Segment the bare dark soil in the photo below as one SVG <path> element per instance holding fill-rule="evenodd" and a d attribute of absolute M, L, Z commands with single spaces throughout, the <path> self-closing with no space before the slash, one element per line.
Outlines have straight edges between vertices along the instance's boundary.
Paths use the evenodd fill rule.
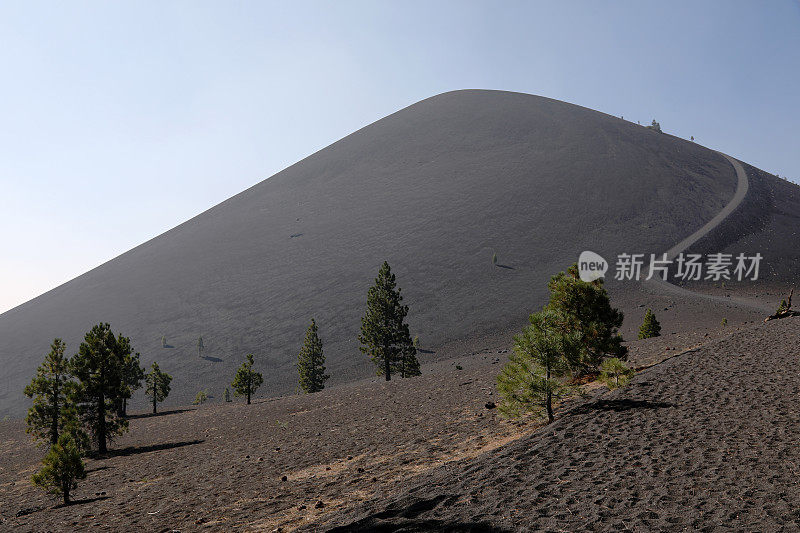
<path fill-rule="evenodd" d="M 331 389 L 318 394 L 256 401 L 253 405 L 219 404 L 168 410 L 154 417 L 144 412 L 131 418 L 131 432 L 117 441 L 108 457 L 88 460 L 89 475 L 74 494 L 77 503 L 66 508 L 28 483 L 42 453 L 24 433 L 23 421 L 0 422 L 0 528 L 14 531 L 129 530 L 226 530 L 265 531 L 342 526 L 373 530 L 471 529 L 601 529 L 637 525 L 648 528 L 705 526 L 719 522 L 752 526 L 794 523 L 784 506 L 796 496 L 792 478 L 796 382 L 793 371 L 798 321 L 764 325 L 732 324 L 729 328 L 681 333 L 630 343 L 632 363 L 642 369 L 629 389 L 611 394 L 594 384 L 587 385 L 587 397 L 565 402 L 554 425 L 542 428 L 538 419 L 519 424 L 502 421 L 486 403 L 496 401 L 493 380 L 507 356 L 503 349 L 481 350 L 431 365 L 423 377 L 387 383 L 373 380 Z M 753 366 L 752 353 L 760 353 L 758 365 Z"/>

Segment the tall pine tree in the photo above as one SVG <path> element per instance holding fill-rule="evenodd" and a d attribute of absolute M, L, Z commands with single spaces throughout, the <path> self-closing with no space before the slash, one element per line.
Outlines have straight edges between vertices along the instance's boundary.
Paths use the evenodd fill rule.
<path fill-rule="evenodd" d="M 305 393 L 312 393 L 320 391 L 324 389 L 324 383 L 330 376 L 325 373 L 325 358 L 323 354 L 323 344 L 318 335 L 318 328 L 313 317 L 311 323 L 306 332 L 304 344 L 299 353 L 297 367 L 299 375 L 299 384 Z"/>
<path fill-rule="evenodd" d="M 33 404 L 28 411 L 27 418 L 27 433 L 52 445 L 56 444 L 61 433 L 68 427 L 75 429 L 76 415 L 71 399 L 75 388 L 75 383 L 70 380 L 69 367 L 69 359 L 64 356 L 66 345 L 61 339 L 56 338 L 51 345 L 51 349 L 37 370 L 37 374 L 29 385 L 25 387 L 24 394 L 33 399 Z"/>
<path fill-rule="evenodd" d="M 546 308 L 554 311 L 562 329 L 569 334 L 577 334 L 581 339 L 582 349 L 568 361 L 573 372 L 581 373 L 595 371 L 603 360 L 610 357 L 616 357 L 623 360 L 627 357 L 627 348 L 622 345 L 623 339 L 618 331 L 623 321 L 623 313 L 611 306 L 610 299 L 601 279 L 586 283 L 580 279 L 577 264 L 573 264 L 566 272 L 561 272 L 552 277 L 548 285 L 551 295 Z"/>
<path fill-rule="evenodd" d="M 368 290 L 366 312 L 362 319 L 361 333 L 358 338 L 362 345 L 360 349 L 363 353 L 368 354 L 376 366 L 378 375 L 383 375 L 388 382 L 391 378 L 392 372 L 400 372 L 402 377 L 408 377 L 420 374 L 419 363 L 416 358 L 416 352 L 405 320 L 409 307 L 402 305 L 401 289 L 396 287 L 395 275 L 391 271 L 388 262 L 384 262 L 380 269 L 374 285 Z"/>
<path fill-rule="evenodd" d="M 146 387 L 146 395 L 152 398 L 153 415 L 157 413 L 157 403 L 162 402 L 166 399 L 170 391 L 170 385 L 172 378 L 170 375 L 160 370 L 159 365 L 154 361 L 149 372 L 145 375 Z"/>
<path fill-rule="evenodd" d="M 263 375 L 253 370 L 254 358 L 253 354 L 248 354 L 246 362 L 241 365 L 236 374 L 232 383 L 235 395 L 240 396 L 245 396 L 247 400 L 247 404 L 251 404 L 251 397 L 260 385 L 263 384 Z"/>
<path fill-rule="evenodd" d="M 79 382 L 75 397 L 80 417 L 83 422 L 91 431 L 100 453 L 106 453 L 108 441 L 127 430 L 128 422 L 119 415 L 119 406 L 126 393 L 123 379 L 126 351 L 129 355 L 130 345 L 124 343 L 120 345 L 107 323 L 102 323 L 95 326 L 86 334 L 77 354 L 71 360 L 72 372 Z"/>

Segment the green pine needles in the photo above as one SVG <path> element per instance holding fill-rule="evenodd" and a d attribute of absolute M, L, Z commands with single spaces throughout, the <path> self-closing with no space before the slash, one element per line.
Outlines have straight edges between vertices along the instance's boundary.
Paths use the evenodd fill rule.
<path fill-rule="evenodd" d="M 524 328 L 522 333 L 514 338 L 514 347 L 509 361 L 502 370 L 497 379 L 497 386 L 501 399 L 498 408 L 503 415 L 513 418 L 517 418 L 526 413 L 546 414 L 549 423 L 554 419 L 553 402 L 572 392 L 574 387 L 566 383 L 566 379 L 571 373 L 569 361 L 580 356 L 580 335 L 573 333 L 566 333 L 560 325 L 564 318 L 551 309 L 545 309 L 529 316 L 530 324 Z"/>
<path fill-rule="evenodd" d="M 70 504 L 70 494 L 77 486 L 77 481 L 86 478 L 85 466 L 80 453 L 79 447 L 70 433 L 61 434 L 56 443 L 52 445 L 49 451 L 42 461 L 43 467 L 32 476 L 32 483 L 47 490 L 51 493 L 62 497 L 65 505 Z"/>
<path fill-rule="evenodd" d="M 361 352 L 369 355 L 376 367 L 377 375 L 383 375 L 388 382 L 393 372 L 399 373 L 402 378 L 421 375 L 419 363 L 416 357 L 416 351 L 405 320 L 409 307 L 402 304 L 401 288 L 396 287 L 396 279 L 388 263 L 384 262 L 380 269 L 374 285 L 368 290 L 366 311 L 362 319 L 361 333 L 359 337 Z"/>
<path fill-rule="evenodd" d="M 33 405 L 28 411 L 26 420 L 27 424 L 26 432 L 33 435 L 42 444 L 46 443 L 50 445 L 56 444 L 61 433 L 69 427 L 77 430 L 77 414 L 72 401 L 75 395 L 77 384 L 71 380 L 70 372 L 69 359 L 64 356 L 66 345 L 61 339 L 56 338 L 51 345 L 51 349 L 37 370 L 37 374 L 29 385 L 25 387 L 24 394 L 33 400 Z"/>
<path fill-rule="evenodd" d="M 323 354 L 323 344 L 318 335 L 318 328 L 314 319 L 312 318 L 311 323 L 307 330 L 305 337 L 304 344 L 298 355 L 297 367 L 299 375 L 299 385 L 305 393 L 311 393 L 318 392 L 324 389 L 324 383 L 330 376 L 325 373 L 325 358 Z"/>
<path fill-rule="evenodd" d="M 646 339 L 660 336 L 661 326 L 651 309 L 647 309 L 644 318 L 643 322 L 640 328 L 638 338 L 641 339 Z"/>
<path fill-rule="evenodd" d="M 253 370 L 254 360 L 253 354 L 247 354 L 245 362 L 241 365 L 236 374 L 232 383 L 232 387 L 236 396 L 246 396 L 247 404 L 251 404 L 251 398 L 259 386 L 263 384 L 263 375 Z"/>
<path fill-rule="evenodd" d="M 548 286 L 551 294 L 549 302 L 540 312 L 530 315 L 529 324 L 514 340 L 513 352 L 497 379 L 497 387 L 501 399 L 497 407 L 504 416 L 516 418 L 528 412 L 546 414 L 548 423 L 554 421 L 553 403 L 576 390 L 572 378 L 596 372 L 603 361 L 610 358 L 625 359 L 627 351 L 618 332 L 623 320 L 623 313 L 612 307 L 601 278 L 589 283 L 579 279 L 577 264 L 573 264 L 568 270 L 553 276 Z"/>
<path fill-rule="evenodd" d="M 600 373 L 599 380 L 603 383 L 611 390 L 623 387 L 628 383 L 635 373 L 625 362 L 617 358 L 611 358 L 605 360 L 600 366 Z"/>
<path fill-rule="evenodd" d="M 150 371 L 146 376 L 146 395 L 150 397 L 152 401 L 153 414 L 157 414 L 157 403 L 162 402 L 166 399 L 170 392 L 170 386 L 172 379 L 171 375 L 161 371 L 158 364 L 154 362 L 151 367 Z"/>

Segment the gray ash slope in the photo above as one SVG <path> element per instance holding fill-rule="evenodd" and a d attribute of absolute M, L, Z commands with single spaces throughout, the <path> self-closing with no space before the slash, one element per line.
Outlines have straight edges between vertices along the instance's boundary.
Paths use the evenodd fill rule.
<path fill-rule="evenodd" d="M 585 108 L 537 96 L 497 91 L 465 90 L 431 97 L 367 126 L 158 237 L 37 298 L 0 315 L 0 415 L 21 415 L 27 403 L 21 392 L 54 336 L 63 337 L 72 353 L 86 330 L 101 320 L 130 336 L 146 364 L 154 360 L 175 377 L 171 404 L 186 403 L 202 388 L 218 398 L 246 353 L 253 352 L 266 380 L 261 395 L 285 394 L 296 390 L 295 359 L 310 317 L 318 319 L 332 384 L 372 376 L 372 366 L 358 350 L 357 337 L 366 291 L 383 259 L 391 263 L 411 310 L 408 321 L 424 347 L 423 362 L 438 357 L 438 348 L 454 340 L 493 334 L 523 322 L 528 313 L 545 301 L 545 281 L 587 248 L 609 256 L 623 251 L 660 252 L 699 228 L 730 200 L 737 184 L 733 167 L 719 155 L 701 146 Z M 196 342 L 201 334 L 206 344 L 203 359 L 198 356 Z M 500 267 L 491 267 L 491 255 L 497 251 Z M 754 210 L 772 208 L 756 198 Z M 172 348 L 160 347 L 163 334 Z"/>

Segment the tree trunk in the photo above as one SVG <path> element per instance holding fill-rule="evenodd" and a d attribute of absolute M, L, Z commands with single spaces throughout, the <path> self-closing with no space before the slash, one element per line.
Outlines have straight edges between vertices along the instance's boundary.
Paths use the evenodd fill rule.
<path fill-rule="evenodd" d="M 107 453 L 106 438 L 106 428 L 105 405 L 105 400 L 104 395 L 101 390 L 98 396 L 97 411 L 98 409 L 98 430 L 97 434 L 98 440 L 98 452 L 102 454 Z"/>
<path fill-rule="evenodd" d="M 53 418 L 51 426 L 51 444 L 55 445 L 58 441 L 59 427 L 59 422 L 60 408 L 58 400 L 58 392 L 56 391 L 53 402 Z"/>
<path fill-rule="evenodd" d="M 70 492 L 69 485 L 70 484 L 64 483 L 62 486 L 63 501 L 64 505 L 69 505 L 70 503 L 69 492 Z"/>
<path fill-rule="evenodd" d="M 391 376 L 391 367 L 388 346 L 384 346 L 384 366 L 385 380 L 390 382 Z"/>
<path fill-rule="evenodd" d="M 155 389 L 153 392 L 153 414 L 156 414 L 157 412 L 157 395 Z"/>
<path fill-rule="evenodd" d="M 546 368 L 546 375 L 547 385 L 548 389 L 546 395 L 546 407 L 548 419 L 548 424 L 553 422 L 554 418 L 552 406 L 552 393 L 549 382 L 550 378 L 550 369 L 549 364 Z"/>

